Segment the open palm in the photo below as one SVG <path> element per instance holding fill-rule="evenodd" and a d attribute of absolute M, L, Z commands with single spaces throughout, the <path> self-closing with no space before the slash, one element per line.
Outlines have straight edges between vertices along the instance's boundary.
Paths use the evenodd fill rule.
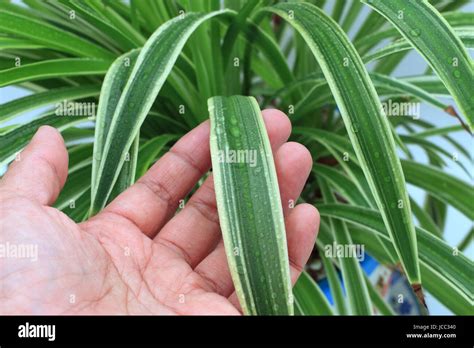
<path fill-rule="evenodd" d="M 139 314 L 240 314 L 227 264 L 216 209 L 212 175 L 208 177 L 179 213 L 175 214 L 179 202 L 210 168 L 209 139 L 209 126 L 207 122 L 190 131 L 136 183 L 120 195 L 99 214 L 79 225 L 52 206 L 67 178 L 67 152 L 60 134 L 54 128 L 42 127 L 22 153 L 20 159 L 12 164 L 0 183 L 0 244 L 13 246 L 36 245 L 38 252 L 37 260 L 24 258 L 0 257 L 0 314 L 14 313 L 51 314 L 55 313 L 108 314 L 122 313 Z M 286 202 L 295 201 L 303 187 L 312 166 L 311 155 L 301 144 L 286 142 L 291 131 L 290 122 L 284 114 L 275 110 L 265 110 L 263 114 L 273 148 L 285 216 L 292 280 L 295 282 L 312 249 L 320 218 L 312 205 L 302 204 L 292 208 Z"/>

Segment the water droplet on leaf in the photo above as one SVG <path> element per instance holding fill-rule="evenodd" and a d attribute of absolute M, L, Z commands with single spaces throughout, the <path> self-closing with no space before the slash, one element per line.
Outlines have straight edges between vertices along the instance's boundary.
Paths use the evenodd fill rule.
<path fill-rule="evenodd" d="M 236 127 L 232 127 L 230 130 L 230 134 L 235 137 L 241 136 L 240 135 L 240 130 Z"/>

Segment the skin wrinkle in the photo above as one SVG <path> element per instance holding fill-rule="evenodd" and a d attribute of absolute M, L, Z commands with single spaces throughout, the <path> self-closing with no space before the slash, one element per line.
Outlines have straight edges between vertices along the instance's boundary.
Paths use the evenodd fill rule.
<path fill-rule="evenodd" d="M 291 267 L 292 267 L 299 273 L 300 273 L 304 270 L 304 266 L 303 266 L 298 262 L 296 262 L 292 259 L 294 258 L 289 257 L 290 268 Z"/>
<path fill-rule="evenodd" d="M 193 272 L 190 268 L 186 276 L 184 276 L 182 280 L 178 282 L 179 286 L 178 286 L 177 290 L 170 292 L 166 298 L 165 302 L 170 303 L 170 308 L 177 313 L 180 314 L 179 308 L 177 308 L 179 304 L 179 297 L 180 295 L 184 295 L 184 296 L 188 295 L 190 291 L 186 290 L 182 290 L 187 286 L 190 286 L 186 283 L 186 279 L 187 279 L 191 276 Z M 171 305 L 173 303 L 177 304 L 175 306 Z"/>
<path fill-rule="evenodd" d="M 219 218 L 217 212 L 217 206 L 215 201 L 210 202 L 200 198 L 194 198 L 188 202 L 187 206 L 192 208 L 200 214 L 200 215 L 211 223 L 219 225 Z M 200 187 L 206 187 L 206 190 L 212 191 L 212 194 L 215 195 L 214 189 L 209 186 L 204 186 L 204 185 Z"/>
<path fill-rule="evenodd" d="M 141 303 L 140 296 L 143 286 L 144 286 L 148 294 L 155 298 L 155 292 L 153 291 L 148 283 L 145 273 L 147 270 L 153 257 L 153 246 L 149 253 L 144 253 L 151 255 L 146 258 L 145 264 L 141 267 L 139 263 L 136 264 L 138 272 L 140 276 L 140 280 L 137 285 L 139 287 L 135 290 L 134 290 L 127 279 L 123 277 L 123 273 L 117 269 L 113 261 L 113 256 L 108 250 L 107 246 L 103 243 L 103 239 L 98 239 L 101 245 L 111 261 L 110 263 L 114 269 L 118 276 L 122 281 L 125 286 L 124 302 L 123 302 L 128 314 L 132 314 L 128 308 L 130 302 L 131 302 L 129 294 L 132 294 L 134 299 L 141 304 L 146 307 L 145 303 Z M 133 221 L 127 218 L 122 216 L 118 216 L 112 212 L 107 212 L 107 214 L 111 214 L 119 218 L 124 218 L 129 223 L 133 225 L 137 228 Z M 104 237 L 108 239 L 109 237 L 102 234 L 102 238 Z M 143 239 L 142 241 L 142 249 L 144 249 Z"/>
<path fill-rule="evenodd" d="M 138 269 L 141 277 L 145 283 L 145 285 L 147 289 L 151 294 L 152 292 L 148 284 L 145 280 L 146 280 L 146 278 L 144 274 L 150 265 L 152 261 L 153 255 L 153 245 L 151 245 L 148 253 L 145 253 L 150 256 L 146 258 L 145 263 L 142 268 L 138 262 Z M 142 238 L 141 243 L 141 250 L 145 250 L 144 240 Z M 136 296 L 138 299 L 141 289 L 141 283 Z"/>
<path fill-rule="evenodd" d="M 222 265 L 216 264 L 212 264 L 212 266 L 200 264 L 196 267 L 195 271 L 199 274 L 203 272 L 206 273 L 206 277 L 213 279 L 214 283 L 218 284 L 220 290 L 219 294 L 227 298 L 235 291 L 234 286 L 232 282 L 228 282 L 225 278 L 226 276 L 230 277 L 229 267 L 226 259 Z M 219 259 L 224 252 L 223 240 L 221 239 L 215 249 L 210 253 L 210 258 L 216 259 L 216 255 L 219 254 Z M 224 271 L 225 275 L 222 275 L 222 271 Z M 209 262 L 209 260 L 205 260 L 203 261 Z M 214 276 L 217 272 L 218 276 Z"/>
<path fill-rule="evenodd" d="M 182 276 L 180 280 L 176 277 L 173 281 L 168 284 L 163 282 L 159 287 L 152 287 L 155 289 L 152 293 L 155 298 L 162 303 L 169 303 L 171 297 L 178 294 L 182 283 Z M 160 267 L 156 267 L 157 269 L 153 269 L 151 265 L 144 272 L 145 279 L 149 279 L 153 284 L 153 281 L 156 277 L 161 278 L 160 269 L 168 269 L 171 267 L 167 264 L 171 262 L 174 266 L 174 262 L 170 260 L 163 263 Z M 151 273 L 151 276 L 146 276 L 145 273 Z M 158 280 L 156 283 L 161 284 Z"/>
<path fill-rule="evenodd" d="M 152 297 L 155 298 L 155 294 L 147 280 L 147 278 L 145 275 L 146 270 L 147 270 L 151 263 L 153 258 L 153 250 L 151 250 L 149 254 L 150 256 L 147 258 L 143 267 L 139 267 L 139 271 L 142 281 L 140 282 L 140 286 L 138 290 L 137 295 L 133 295 L 138 299 L 139 299 L 140 291 L 142 288 L 142 284 L 145 285 L 145 288 Z"/>
<path fill-rule="evenodd" d="M 214 280 L 210 277 L 206 275 L 205 271 L 195 270 L 195 272 L 199 274 L 210 286 L 213 292 L 220 294 L 224 293 L 224 289 Z"/>
<path fill-rule="evenodd" d="M 116 266 L 113 261 L 112 255 L 109 252 L 107 248 L 104 244 L 102 238 L 104 237 L 109 238 L 103 234 L 99 234 L 99 238 L 97 240 L 102 248 L 107 257 L 108 263 L 107 261 L 106 271 L 104 275 L 103 278 L 102 284 L 106 283 L 107 276 L 108 274 L 110 278 L 111 273 L 107 272 L 111 267 L 113 270 L 119 278 L 120 279 L 126 284 L 126 283 L 123 278 L 122 279 L 121 273 Z M 101 297 L 105 298 L 107 293 L 112 291 L 112 286 L 111 286 L 109 291 L 103 295 L 99 296 L 98 297 L 96 301 L 98 303 Z M 126 288 L 128 288 L 127 285 Z"/>
<path fill-rule="evenodd" d="M 178 159 L 185 163 L 185 164 L 193 169 L 198 173 L 200 177 L 204 175 L 209 169 L 210 166 L 201 167 L 194 159 L 193 157 L 186 153 L 179 151 L 174 147 L 172 147 L 168 153 L 174 156 Z"/>
<path fill-rule="evenodd" d="M 57 276 L 61 278 L 51 278 L 51 276 L 48 280 L 49 282 L 57 280 L 59 280 L 70 277 L 77 278 L 78 274 L 80 277 L 78 278 L 83 278 L 85 271 L 83 267 L 80 273 L 71 273 L 71 272 L 64 274 L 59 275 L 61 276 Z M 61 215 L 62 213 L 49 207 L 45 207 L 48 214 L 52 215 L 52 217 L 65 217 L 65 215 Z M 30 283 L 30 286 L 37 286 L 43 283 L 45 280 L 41 279 L 34 283 Z M 68 226 L 64 223 L 67 222 L 63 219 L 58 219 L 58 221 L 63 227 L 67 227 Z M 63 230 L 67 231 L 67 232 L 71 231 L 74 232 L 74 230 L 64 228 Z M 25 269 L 23 272 L 28 273 L 32 271 L 29 269 Z M 80 233 L 78 234 L 73 234 L 76 236 L 82 236 Z M 60 261 L 58 262 L 62 263 L 65 261 Z M 18 272 L 14 275 L 18 276 Z M 3 277 L 4 282 L 6 277 Z M 70 257 L 69 255 L 65 260 Z M 3 285 L 2 288 L 4 288 Z M 9 275 L 8 273 L 7 276 Z"/>
<path fill-rule="evenodd" d="M 45 158 L 40 153 L 34 158 L 36 158 L 44 163 L 50 171 L 55 177 L 57 179 L 52 181 L 55 186 L 53 197 L 57 196 L 61 190 L 63 181 L 60 176 L 55 166 L 51 164 L 49 160 Z M 51 203 L 48 199 L 47 204 Z"/>
<path fill-rule="evenodd" d="M 185 261 L 185 262 L 189 264 L 191 260 L 191 257 L 188 252 L 173 241 L 162 238 L 156 238 L 155 243 L 159 244 L 173 251 L 178 255 L 176 256 L 182 257 Z"/>
<path fill-rule="evenodd" d="M 152 195 L 165 204 L 164 210 L 166 211 L 165 217 L 169 217 L 178 205 L 177 203 L 173 204 L 174 198 L 168 190 L 165 185 L 158 181 L 153 182 L 149 180 L 143 179 L 138 181 L 133 185 L 137 186 L 142 186 L 152 194 Z M 117 215 L 128 218 L 137 228 L 142 229 L 136 225 L 134 221 L 126 215 L 128 213 L 120 208 L 117 211 Z M 160 229 L 163 223 L 149 231 L 149 235 L 154 236 Z M 168 218 L 165 219 L 168 220 Z"/>
<path fill-rule="evenodd" d="M 104 290 L 107 283 L 108 278 L 109 278 L 111 273 L 111 269 L 117 270 L 109 256 L 106 260 L 104 269 L 103 273 L 99 272 L 102 276 L 101 277 L 101 283 L 100 287 L 98 291 L 98 295 L 96 299 L 89 301 L 92 306 L 97 305 L 102 300 L 106 298 L 113 290 L 113 284 L 109 285 L 105 291 Z M 90 235 L 87 230 L 83 230 L 81 235 Z M 107 253 L 104 247 L 99 243 L 99 245 L 104 248 L 104 252 Z"/>
<path fill-rule="evenodd" d="M 103 300 L 109 295 L 113 292 L 113 285 L 108 286 L 108 288 L 104 291 L 103 289 L 105 285 L 105 281 L 107 273 L 108 272 L 104 272 L 104 277 L 103 275 L 104 280 L 102 283 L 99 293 L 100 295 L 94 300 L 89 301 L 89 306 L 93 306 L 91 307 L 94 308 Z M 79 311 L 80 312 L 81 312 L 88 307 L 86 305 L 83 310 Z"/>
<path fill-rule="evenodd" d="M 110 263 L 109 263 L 117 275 L 122 281 L 125 286 L 125 291 L 124 298 L 123 302 L 126 314 L 133 314 L 129 311 L 128 307 L 129 303 L 130 302 L 128 298 L 129 292 L 131 289 L 126 279 L 123 278 L 122 273 L 123 272 L 119 271 L 115 264 L 114 265 L 112 254 L 110 254 L 106 246 L 102 243 L 100 239 L 99 240 L 99 241 L 104 251 L 108 256 Z M 107 293 L 112 291 L 112 287 L 111 285 L 108 292 L 103 295 L 102 294 L 102 299 L 106 297 Z M 137 300 L 138 298 L 132 290 L 131 292 L 134 296 Z M 96 302 L 100 302 L 100 297 L 99 297 Z M 143 281 L 138 283 L 140 287 Z M 108 276 L 106 275 L 103 277 L 105 278 Z"/>
<path fill-rule="evenodd" d="M 157 198 L 165 204 L 165 210 L 168 211 L 171 209 L 172 203 L 174 200 L 173 196 L 164 184 L 160 181 L 143 180 L 136 183 L 142 185 L 154 195 Z"/>

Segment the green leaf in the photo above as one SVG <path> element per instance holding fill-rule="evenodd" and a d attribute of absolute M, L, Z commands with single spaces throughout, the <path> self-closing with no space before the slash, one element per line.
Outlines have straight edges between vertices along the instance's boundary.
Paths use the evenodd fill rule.
<path fill-rule="evenodd" d="M 239 32 L 245 27 L 247 19 L 255 8 L 258 8 L 262 6 L 262 1 L 247 1 L 243 7 L 238 13 L 235 17 L 232 22 L 229 26 L 225 35 L 222 45 L 223 57 L 223 63 L 226 70 L 229 66 L 230 59 L 233 52 L 234 43 L 237 39 Z"/>
<path fill-rule="evenodd" d="M 370 12 L 366 19 L 362 24 L 358 31 L 354 37 L 355 44 L 356 43 L 363 38 L 366 38 L 370 33 L 377 32 L 386 24 L 385 19 L 379 14 L 375 11 L 370 11 Z"/>
<path fill-rule="evenodd" d="M 454 207 L 464 214 L 472 220 L 474 219 L 474 192 L 471 185 L 455 177 L 450 175 L 435 167 L 422 164 L 411 161 L 403 160 L 402 165 L 406 179 L 410 183 L 419 187 L 425 190 L 442 201 Z"/>
<path fill-rule="evenodd" d="M 360 169 L 358 160 L 348 139 L 335 133 L 320 129 L 313 128 L 293 127 L 293 134 L 300 134 L 309 137 L 310 139 L 318 142 L 325 146 L 329 151 L 337 160 L 341 166 L 352 180 L 364 197 L 366 202 L 368 202 L 372 205 L 373 198 L 371 194 L 371 191 L 364 177 L 361 169 Z M 350 194 L 350 191 L 346 191 L 346 194 Z"/>
<path fill-rule="evenodd" d="M 178 137 L 175 135 L 169 135 L 161 135 L 147 141 L 147 142 L 140 146 L 136 174 L 136 179 L 138 179 L 144 175 L 158 155 L 162 152 L 166 144 L 173 140 L 174 140 Z"/>
<path fill-rule="evenodd" d="M 94 194 L 98 180 L 97 173 L 99 168 L 104 158 L 104 148 L 107 135 L 109 134 L 113 116 L 116 109 L 125 85 L 139 53 L 139 50 L 137 49 L 123 55 L 116 59 L 107 72 L 102 85 L 99 103 L 96 118 L 96 126 L 95 133 L 93 162 L 91 182 L 91 189 Z M 121 173 L 130 172 L 125 164 Z M 92 205 L 98 197 L 93 195 L 91 198 Z M 133 157 L 132 160 L 127 164 L 133 164 Z M 101 196 L 99 199 L 103 199 Z"/>
<path fill-rule="evenodd" d="M 303 37 L 313 52 L 327 80 L 335 99 L 366 178 L 373 193 L 400 259 L 409 279 L 412 284 L 421 283 L 418 261 L 417 246 L 408 197 L 399 159 L 397 155 L 393 136 L 388 121 L 383 113 L 377 94 L 361 59 L 343 31 L 335 22 L 315 6 L 302 3 L 282 4 L 266 9 L 286 19 Z M 400 201 L 403 208 L 398 208 Z"/>
<path fill-rule="evenodd" d="M 472 227 L 466 235 L 461 241 L 458 245 L 457 247 L 460 251 L 464 251 L 472 242 L 474 238 L 474 227 Z"/>
<path fill-rule="evenodd" d="M 371 34 L 367 35 L 360 39 L 356 38 L 355 45 L 358 49 L 361 54 L 364 54 L 373 47 L 379 44 L 385 39 L 392 38 L 400 38 L 400 34 L 396 28 L 392 27 L 384 30 L 378 31 L 372 31 Z M 453 12 L 448 13 L 444 13 L 443 16 L 450 26 L 454 28 L 459 27 L 465 27 L 472 26 L 472 23 L 474 23 L 474 15 L 471 13 Z M 374 11 L 375 14 L 385 23 L 387 23 L 384 18 L 378 12 Z"/>
<path fill-rule="evenodd" d="M 93 144 L 89 143 L 84 143 L 86 144 L 81 144 L 69 147 L 68 150 L 69 158 L 69 162 L 68 164 L 69 168 L 68 173 L 72 173 L 81 168 L 92 163 L 92 154 Z M 65 135 L 63 131 L 63 138 Z"/>
<path fill-rule="evenodd" d="M 87 216 L 87 212 L 90 205 L 90 187 L 83 194 L 78 197 L 74 199 L 74 204 L 68 205 L 61 211 L 68 216 L 73 220 L 78 223 L 84 221 Z"/>
<path fill-rule="evenodd" d="M 474 197 L 474 193 L 468 183 L 443 172 L 438 168 L 417 163 L 412 161 L 402 160 L 401 162 L 405 178 L 408 183 L 412 184 L 424 189 L 444 202 L 453 206 L 470 218 L 474 220 Z M 312 137 L 316 140 L 328 146 L 336 148 L 341 153 L 347 153 L 348 157 L 357 165 L 360 165 L 357 160 L 349 142 L 342 136 L 318 129 L 305 129 L 295 127 L 293 131 L 297 134 L 304 134 Z M 352 197 L 351 192 L 354 190 L 346 189 L 345 193 Z M 347 182 L 343 185 L 347 186 Z M 323 169 L 323 176 L 325 174 Z"/>
<path fill-rule="evenodd" d="M 344 284 L 346 291 L 350 310 L 350 314 L 357 315 L 371 315 L 373 311 L 367 287 L 364 280 L 363 272 L 355 255 L 345 255 L 342 257 L 337 257 L 342 273 Z M 331 219 L 329 223 L 331 227 L 335 243 L 332 245 L 326 245 L 325 248 L 330 248 L 335 249 L 339 246 L 343 247 L 352 246 L 353 243 L 345 222 L 337 220 Z M 320 186 L 324 201 L 327 203 L 335 203 L 336 200 L 328 186 L 324 180 L 319 180 Z"/>
<path fill-rule="evenodd" d="M 356 205 L 368 206 L 367 202 L 364 198 L 360 191 L 354 183 L 339 170 L 323 165 L 315 163 L 313 167 L 314 174 L 323 178 L 336 188 L 337 192 L 342 196 L 348 199 L 352 203 Z"/>
<path fill-rule="evenodd" d="M 379 63 L 381 68 L 374 71 L 385 74 L 390 74 L 394 68 L 398 65 L 407 52 L 413 48 L 409 41 L 404 38 L 401 38 L 371 53 L 363 55 L 363 60 L 366 64 L 382 58 L 386 58 L 383 62 Z M 468 48 L 474 48 L 472 31 L 464 31 L 459 29 L 454 31 L 455 34 L 462 43 Z M 390 69 L 385 67 L 390 64 Z M 389 60 L 393 58 L 393 63 Z"/>
<path fill-rule="evenodd" d="M 114 26 L 105 18 L 101 16 L 91 8 L 87 3 L 83 1 L 72 0 L 68 1 L 68 5 L 80 14 L 80 16 L 92 24 L 103 33 L 107 35 L 110 41 L 116 44 L 119 44 L 121 48 L 125 50 L 129 50 L 137 47 L 142 45 L 144 41 L 144 38 L 138 39 L 135 37 L 129 37 Z"/>
<path fill-rule="evenodd" d="M 75 35 L 44 22 L 33 18 L 24 16 L 19 14 L 2 10 L 0 13 L 0 29 L 4 32 L 28 38 L 34 42 L 65 52 L 71 53 L 81 57 L 90 57 L 103 59 L 110 62 L 114 57 L 113 53 L 106 50 L 101 47 L 94 44 Z"/>
<path fill-rule="evenodd" d="M 0 37 L 0 50 L 17 49 L 35 49 L 44 48 L 44 46 L 40 45 L 39 45 L 28 40 L 20 39 L 5 37 Z"/>
<path fill-rule="evenodd" d="M 233 97 L 214 97 L 208 100 L 211 125 L 211 154 L 218 212 L 228 263 L 239 301 L 244 313 L 248 315 L 293 315 L 293 308 L 291 286 L 284 223 L 277 178 L 270 145 L 259 107 L 255 99 L 249 97 L 235 96 Z M 240 160 L 234 156 L 240 155 Z"/>
<path fill-rule="evenodd" d="M 325 245 L 321 245 L 324 243 L 317 241 L 319 249 L 319 255 L 323 264 L 333 300 L 336 308 L 339 315 L 348 315 L 347 310 L 345 302 L 344 294 L 342 288 L 341 282 L 337 273 L 336 269 L 334 265 L 325 255 L 324 249 Z"/>
<path fill-rule="evenodd" d="M 344 6 L 346 2 L 346 0 L 335 0 L 335 3 L 333 8 L 332 17 L 333 18 L 335 22 L 340 22 L 342 16 L 344 11 Z"/>
<path fill-rule="evenodd" d="M 433 75 L 417 75 L 419 76 L 414 76 L 402 78 L 401 81 L 409 82 L 417 86 L 430 93 L 434 94 L 438 96 L 443 96 L 450 97 L 449 93 L 446 88 L 442 82 L 437 76 Z"/>
<path fill-rule="evenodd" d="M 141 23 L 149 32 L 153 32 L 162 22 L 162 19 L 156 18 L 154 12 L 150 11 L 150 7 L 144 2 L 140 0 L 131 0 L 132 9 L 135 9 L 137 15 L 142 15 L 138 18 L 142 19 Z"/>
<path fill-rule="evenodd" d="M 420 264 L 420 269 L 423 279 L 423 283 L 426 290 L 453 312 L 460 315 L 472 314 L 472 302 L 456 285 L 448 281 L 440 274 L 426 264 L 421 259 Z M 375 239 L 372 231 L 366 228 L 361 228 L 351 227 L 351 234 L 357 242 L 365 245 L 368 253 L 375 257 L 378 261 L 388 264 L 387 261 L 388 255 L 385 251 L 391 247 L 390 243 L 388 239 Z M 383 242 L 382 246 L 379 241 Z"/>
<path fill-rule="evenodd" d="M 102 60 L 83 58 L 66 58 L 62 59 L 48 60 L 29 64 L 0 71 L 0 87 L 8 85 L 16 84 L 27 81 L 31 81 L 56 77 L 61 77 L 87 75 L 100 75 L 105 74 L 110 64 L 109 62 Z"/>
<path fill-rule="evenodd" d="M 416 133 L 415 137 L 424 138 L 439 135 L 445 135 L 454 132 L 462 131 L 463 130 L 462 126 L 458 125 L 454 125 L 456 126 L 449 126 L 445 127 L 435 128 L 430 129 Z"/>
<path fill-rule="evenodd" d="M 114 114 L 104 116 L 111 119 L 110 130 L 107 134 L 104 144 L 102 155 L 103 160 L 97 170 L 92 172 L 97 181 L 92 191 L 91 214 L 95 214 L 104 207 L 122 168 L 125 156 L 148 113 L 154 101 L 170 72 L 188 38 L 201 23 L 213 17 L 228 12 L 224 11 L 218 11 L 205 14 L 190 13 L 182 17 L 178 17 L 163 24 L 147 41 L 141 50 L 118 102 Z"/>
<path fill-rule="evenodd" d="M 218 28 L 211 23 L 204 23 L 196 28 L 192 36 L 189 40 L 188 46 L 191 52 L 193 62 L 195 62 L 195 72 L 197 79 L 197 85 L 204 100 L 214 95 L 221 94 L 222 85 L 222 77 L 224 72 L 222 64 L 222 55 L 219 50 L 220 46 L 220 39 L 218 34 Z M 217 10 L 216 1 L 209 1 L 203 2 L 188 0 L 182 0 L 187 11 L 197 12 Z M 208 64 L 212 66 L 212 70 L 206 68 Z"/>
<path fill-rule="evenodd" d="M 293 289 L 295 301 L 299 306 L 303 315 L 332 315 L 334 314 L 327 299 L 322 291 L 307 272 L 303 271 L 300 276 Z"/>
<path fill-rule="evenodd" d="M 389 20 L 410 43 L 426 60 L 444 83 L 454 98 L 457 104 L 466 118 L 472 131 L 474 124 L 474 97 L 472 93 L 472 87 L 474 83 L 474 68 L 470 57 L 462 43 L 453 31 L 445 19 L 427 1 L 409 0 L 394 0 L 390 1 L 374 0 L 362 0 Z"/>
<path fill-rule="evenodd" d="M 42 92 L 37 93 L 5 103 L 0 106 L 0 121 L 6 121 L 24 112 L 35 109 L 42 106 L 48 105 L 53 103 L 72 100 L 95 96 L 99 94 L 99 86 L 90 86 L 66 87 L 56 89 L 52 89 Z"/>
<path fill-rule="evenodd" d="M 348 10 L 343 22 L 342 21 L 341 27 L 344 31 L 348 33 L 355 21 L 359 15 L 363 6 L 363 4 L 358 0 L 352 0 L 352 3 Z"/>
<path fill-rule="evenodd" d="M 84 178 L 90 176 L 91 172 L 91 168 L 92 161 L 88 161 L 86 164 L 72 172 L 69 173 L 67 180 L 59 196 L 54 205 L 58 209 L 62 210 L 69 206 L 72 208 L 75 204 L 76 200 L 83 194 L 90 189 L 90 184 L 84 182 Z"/>
<path fill-rule="evenodd" d="M 424 228 L 426 230 L 431 232 L 437 236 L 442 238 L 442 233 L 439 228 L 435 223 L 428 213 L 420 206 L 417 203 L 417 202 L 410 198 L 410 201 L 413 213 L 418 220 L 420 227 Z"/>
<path fill-rule="evenodd" d="M 144 45 L 145 39 L 143 35 L 139 32 L 135 30 L 131 24 L 127 21 L 110 6 L 102 1 L 93 0 L 89 0 L 87 4 L 97 12 L 102 18 L 107 20 L 112 26 L 118 30 L 123 34 L 128 37 L 129 40 L 133 41 L 136 46 Z"/>
<path fill-rule="evenodd" d="M 137 134 L 131 147 L 126 155 L 124 163 L 110 195 L 108 198 L 108 203 L 114 200 L 118 195 L 124 191 L 129 187 L 135 182 L 137 162 L 140 138 L 139 134 Z"/>
<path fill-rule="evenodd" d="M 251 59 L 252 68 L 260 72 L 260 69 L 256 69 L 257 65 L 263 71 L 268 73 L 269 70 L 263 70 L 263 68 L 268 69 L 269 65 L 273 70 L 271 78 L 279 80 L 279 87 L 285 84 L 292 82 L 294 78 L 277 42 L 266 32 L 257 25 L 248 19 L 246 25 L 241 28 L 250 49 L 251 49 L 253 44 L 261 51 L 265 59 L 266 60 L 261 60 L 254 56 L 250 55 L 247 59 Z M 222 17 L 222 20 L 229 21 L 231 25 L 233 22 L 229 20 L 235 17 L 232 16 Z M 224 61 L 223 64 L 229 64 L 233 60 L 227 61 L 229 62 Z M 224 57 L 224 59 L 229 59 L 231 55 Z M 249 54 L 252 50 L 245 53 Z M 263 74 L 261 77 L 264 78 Z"/>
<path fill-rule="evenodd" d="M 472 296 L 473 291 L 472 270 L 473 264 L 463 253 L 457 252 L 443 241 L 429 232 L 417 226 L 416 230 L 420 248 L 420 260 L 454 286 L 468 299 Z M 351 206 L 339 204 L 329 204 L 325 205 L 318 205 L 318 209 L 321 215 L 336 218 L 362 226 L 375 232 L 382 237 L 381 240 L 388 239 L 388 235 L 386 229 L 383 224 L 380 214 L 374 210 L 361 207 Z"/>
<path fill-rule="evenodd" d="M 94 129 L 86 128 L 68 128 L 61 132 L 66 144 L 66 146 L 70 146 L 80 144 L 84 144 L 93 143 L 94 135 Z"/>
<path fill-rule="evenodd" d="M 69 0 L 57 0 L 53 3 L 52 1 L 34 0 L 24 0 L 23 2 L 30 7 L 3 4 L 0 6 L 8 11 L 28 17 L 36 18 L 37 20 L 48 23 L 62 29 L 66 29 L 70 32 L 81 37 L 87 36 L 88 39 L 99 44 L 104 44 L 103 36 L 100 30 L 91 25 L 82 18 L 82 16 L 76 16 L 72 19 L 70 9 L 62 4 Z"/>
<path fill-rule="evenodd" d="M 384 75 L 375 73 L 371 73 L 370 76 L 378 88 L 389 89 L 387 90 L 400 92 L 406 95 L 415 97 L 443 110 L 448 111 L 449 106 L 441 102 L 430 94 L 421 88 L 408 82 L 404 81 Z"/>
<path fill-rule="evenodd" d="M 423 262 L 421 262 L 421 270 L 423 278 L 426 282 L 426 290 L 435 297 L 455 314 L 460 315 L 473 315 L 472 303 L 472 291 L 469 299 L 464 293 L 460 292 L 458 288 L 453 286 L 452 283 L 446 281 L 440 274 Z M 473 267 L 471 263 L 471 269 Z"/>
<path fill-rule="evenodd" d="M 24 125 L 17 127 L 1 136 L 0 141 L 0 166 L 4 165 L 14 158 L 16 154 L 22 150 L 28 143 L 39 128 L 44 125 L 49 125 L 58 128 L 58 130 L 63 130 L 71 127 L 86 120 L 86 117 L 80 117 L 76 116 L 72 117 L 66 116 L 48 115 L 34 120 Z"/>
<path fill-rule="evenodd" d="M 440 154 L 444 155 L 447 159 L 451 160 L 465 172 L 468 177 L 471 177 L 471 170 L 464 165 L 463 161 L 453 158 L 453 154 L 446 150 L 441 146 L 437 145 L 436 142 L 432 142 L 423 138 L 402 135 L 400 137 L 406 145 L 413 144 L 418 145 L 426 151 L 429 156 L 439 157 Z M 442 164 L 444 161 L 440 157 Z"/>
<path fill-rule="evenodd" d="M 364 275 L 365 281 L 367 286 L 370 297 L 373 303 L 380 313 L 380 314 L 390 316 L 395 315 L 394 311 L 393 310 L 390 306 L 382 297 L 378 289 L 376 289 L 375 285 L 373 285 L 365 273 Z"/>

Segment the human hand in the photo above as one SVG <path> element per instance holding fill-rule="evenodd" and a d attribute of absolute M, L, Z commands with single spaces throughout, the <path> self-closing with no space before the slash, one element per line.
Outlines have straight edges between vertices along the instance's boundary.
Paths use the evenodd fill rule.
<path fill-rule="evenodd" d="M 33 262 L 29 259 L 0 257 L 0 314 L 239 314 L 240 310 L 228 268 L 219 225 L 211 174 L 179 213 L 175 214 L 179 202 L 210 168 L 209 135 L 209 123 L 205 122 L 188 133 L 171 148 L 146 174 L 99 213 L 83 223 L 77 224 L 60 211 L 52 207 L 66 180 L 68 168 L 68 154 L 61 136 L 54 128 L 42 126 L 21 154 L 21 160 L 13 163 L 0 182 L 0 245 L 35 245 L 38 249 L 38 259 Z M 313 205 L 301 204 L 291 209 L 286 202 L 297 199 L 311 170 L 312 160 L 308 151 L 298 143 L 286 142 L 291 132 L 290 122 L 284 114 L 275 110 L 265 110 L 263 114 L 274 155 L 285 217 L 292 282 L 296 281 L 312 250 L 319 225 L 319 215 Z"/>

